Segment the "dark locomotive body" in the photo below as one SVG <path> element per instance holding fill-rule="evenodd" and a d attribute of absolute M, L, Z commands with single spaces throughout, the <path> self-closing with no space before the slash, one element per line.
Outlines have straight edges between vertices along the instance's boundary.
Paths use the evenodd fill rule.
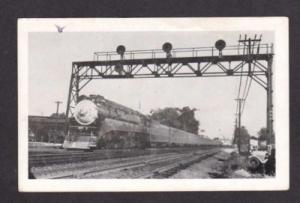
<path fill-rule="evenodd" d="M 74 114 L 74 118 L 71 118 L 68 134 L 64 142 L 63 147 L 67 149 L 81 149 L 88 150 L 96 148 L 136 148 L 159 147 L 182 146 L 218 146 L 222 143 L 218 141 L 212 140 L 181 130 L 163 125 L 156 121 L 150 119 L 144 115 L 127 107 L 106 99 L 104 97 L 97 95 L 92 95 L 89 97 L 84 97 L 79 98 L 79 102 L 76 107 L 77 109 Z"/>

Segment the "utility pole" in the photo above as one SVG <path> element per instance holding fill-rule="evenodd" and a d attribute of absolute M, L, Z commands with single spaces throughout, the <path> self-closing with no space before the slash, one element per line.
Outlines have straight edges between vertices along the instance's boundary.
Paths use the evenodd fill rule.
<path fill-rule="evenodd" d="M 261 34 L 259 38 L 258 39 L 256 34 L 254 38 L 255 39 L 247 38 L 247 35 L 246 34 L 244 39 L 241 39 L 241 35 L 238 42 L 243 44 L 244 45 L 243 48 L 244 48 L 243 53 L 247 55 L 247 57 L 246 61 L 248 64 L 248 76 L 251 76 L 252 71 L 251 69 L 251 65 L 253 61 L 254 48 L 256 47 L 257 49 L 257 54 L 259 53 L 259 49 L 262 35 Z"/>
<path fill-rule="evenodd" d="M 54 127 L 53 135 L 52 135 L 54 140 L 53 141 L 55 144 L 57 139 L 58 133 L 57 135 L 58 129 L 58 120 L 55 124 L 55 129 Z M 59 113 L 59 105 L 63 102 L 59 101 L 55 101 L 55 103 L 57 104 L 56 115 L 58 119 Z"/>
<path fill-rule="evenodd" d="M 242 103 L 244 100 L 245 99 L 238 98 L 234 100 L 238 101 L 237 102 L 238 108 L 238 121 L 237 125 L 238 131 L 238 150 L 240 154 L 241 151 L 241 109 Z"/>
<path fill-rule="evenodd" d="M 275 143 L 275 139 L 273 129 L 273 105 L 272 96 L 273 92 L 272 81 L 272 59 L 271 57 L 268 61 L 267 80 L 267 138 L 267 142 L 269 145 Z"/>
<path fill-rule="evenodd" d="M 235 144 L 237 138 L 236 138 L 237 124 L 237 118 L 235 118 L 234 132 L 233 138 L 232 141 L 232 145 Z M 234 115 L 237 116 L 237 114 Z"/>
<path fill-rule="evenodd" d="M 63 102 L 59 101 L 54 102 L 57 104 L 57 108 L 56 113 L 57 117 L 59 114 L 59 105 Z"/>

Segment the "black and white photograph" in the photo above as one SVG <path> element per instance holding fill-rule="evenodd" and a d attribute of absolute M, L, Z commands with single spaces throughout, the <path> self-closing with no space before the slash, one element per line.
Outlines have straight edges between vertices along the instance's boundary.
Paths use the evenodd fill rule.
<path fill-rule="evenodd" d="M 237 190 L 285 190 L 289 188 L 289 141 L 288 84 L 289 80 L 288 47 L 288 22 L 286 18 L 226 18 L 90 19 L 19 19 L 18 26 L 19 135 L 19 191 L 204 191 Z"/>

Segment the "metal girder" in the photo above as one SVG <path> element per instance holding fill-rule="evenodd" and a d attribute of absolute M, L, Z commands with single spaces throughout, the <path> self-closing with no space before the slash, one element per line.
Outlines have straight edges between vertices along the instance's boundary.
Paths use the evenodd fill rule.
<path fill-rule="evenodd" d="M 272 58 L 272 54 L 252 54 L 249 59 L 249 55 L 225 55 L 220 57 L 218 56 L 213 56 L 191 57 L 185 57 L 163 58 L 156 58 L 134 59 L 118 60 L 96 61 L 88 61 L 74 62 L 72 63 L 82 67 L 83 66 L 106 66 L 110 65 L 113 66 L 119 63 L 121 63 L 124 65 L 132 65 L 147 64 L 145 65 L 154 64 L 183 63 L 192 63 L 213 62 L 220 62 L 239 61 L 260 60 L 268 60 L 271 56 Z"/>
<path fill-rule="evenodd" d="M 147 59 L 142 60 L 140 64 L 135 64 L 132 60 L 116 61 L 110 61 L 106 63 L 97 62 L 93 61 L 87 62 L 74 62 L 73 64 L 80 68 L 83 72 L 82 74 L 78 73 L 80 80 L 87 79 L 92 79 L 135 78 L 169 77 L 186 77 L 201 76 L 205 77 L 210 76 L 229 76 L 246 75 L 250 75 L 250 73 L 254 75 L 265 75 L 266 71 L 259 67 L 257 69 L 245 71 L 241 71 L 241 67 L 246 64 L 240 56 L 242 62 L 234 66 L 229 67 L 228 63 L 237 62 L 232 60 L 227 61 L 222 58 L 216 57 L 212 57 L 208 60 L 197 59 L 197 60 L 192 57 L 190 62 L 186 62 L 188 58 L 176 58 L 175 62 L 173 62 L 157 59 L 145 62 Z M 265 60 L 260 57 L 255 57 L 251 63 L 255 61 L 260 61 L 267 60 L 271 57 L 268 55 Z M 218 71 L 216 70 L 212 70 L 212 67 L 218 67 Z M 122 68 L 121 70 L 114 67 L 121 66 Z M 201 69 L 201 64 L 206 64 L 202 67 Z M 195 65 L 200 68 L 194 68 Z M 231 59 L 233 57 L 228 57 Z"/>
<path fill-rule="evenodd" d="M 268 68 L 263 64 L 267 62 L 274 56 L 271 54 L 256 54 L 254 55 L 238 55 L 220 56 L 190 57 L 164 58 L 137 59 L 106 61 L 91 61 L 73 62 L 67 108 L 66 114 L 72 113 L 72 107 L 77 101 L 79 93 L 92 79 L 122 79 L 145 78 L 188 77 L 215 77 L 238 76 L 250 76 L 260 85 L 266 89 L 267 87 L 267 81 L 264 81 Z M 250 63 L 253 68 L 247 70 L 243 67 Z M 118 69 L 115 67 L 122 67 Z"/>

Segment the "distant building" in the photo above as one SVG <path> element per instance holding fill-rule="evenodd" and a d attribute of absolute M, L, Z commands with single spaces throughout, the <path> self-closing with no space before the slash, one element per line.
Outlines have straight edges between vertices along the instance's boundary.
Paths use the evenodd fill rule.
<path fill-rule="evenodd" d="M 65 118 L 57 117 L 34 116 L 29 116 L 28 119 L 28 135 L 29 141 L 38 142 L 62 143 L 64 139 L 67 125 L 66 120 Z"/>

